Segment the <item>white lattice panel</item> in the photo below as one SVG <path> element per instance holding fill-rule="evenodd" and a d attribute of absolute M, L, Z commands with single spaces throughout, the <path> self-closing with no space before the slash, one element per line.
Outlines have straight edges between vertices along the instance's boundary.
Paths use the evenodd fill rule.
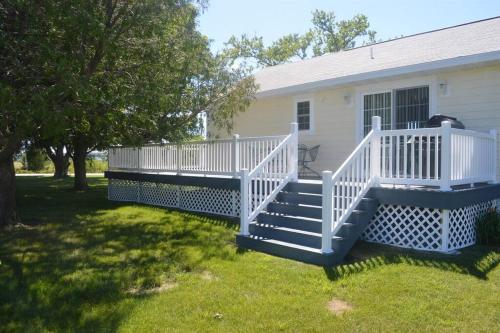
<path fill-rule="evenodd" d="M 168 184 L 110 179 L 108 190 L 108 196 L 110 200 L 121 201 L 130 201 L 166 207 L 176 208 L 219 215 L 231 216 L 238 217 L 240 212 L 240 196 L 239 191 L 195 186 L 183 186 Z"/>
<path fill-rule="evenodd" d="M 450 250 L 457 249 L 469 246 L 475 244 L 476 238 L 476 229 L 475 227 L 477 219 L 493 206 L 493 202 L 483 202 L 478 204 L 456 209 L 450 211 L 449 233 L 448 248 Z"/>
<path fill-rule="evenodd" d="M 239 192 L 225 189 L 207 188 L 202 187 L 184 186 L 180 193 L 180 208 L 191 211 L 196 211 L 229 216 L 239 216 Z"/>
<path fill-rule="evenodd" d="M 147 182 L 142 182 L 140 185 L 140 194 L 139 198 L 141 203 L 167 207 L 178 207 L 179 190 L 179 186 L 170 184 L 155 183 Z"/>
<path fill-rule="evenodd" d="M 367 227 L 362 236 L 363 239 L 368 241 L 399 246 L 401 247 L 436 251 L 442 249 L 442 233 L 441 214 L 440 210 L 418 207 L 390 205 L 380 205 L 376 213 Z"/>
<path fill-rule="evenodd" d="M 136 202 L 138 198 L 138 188 L 139 182 L 135 181 L 127 180 L 114 179 L 110 179 L 108 185 L 108 196 L 109 200 L 118 201 L 131 201 Z"/>

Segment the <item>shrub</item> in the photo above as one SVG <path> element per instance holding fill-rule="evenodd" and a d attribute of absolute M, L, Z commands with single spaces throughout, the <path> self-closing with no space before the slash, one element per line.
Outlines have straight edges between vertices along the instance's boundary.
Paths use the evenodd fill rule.
<path fill-rule="evenodd" d="M 40 171 L 45 168 L 44 167 L 48 159 L 46 155 L 42 150 L 31 147 L 26 151 L 27 166 L 28 170 L 33 171 Z"/>
<path fill-rule="evenodd" d="M 477 244 L 488 245 L 495 245 L 500 246 L 500 215 L 496 209 L 492 209 L 477 220 L 476 238 Z"/>

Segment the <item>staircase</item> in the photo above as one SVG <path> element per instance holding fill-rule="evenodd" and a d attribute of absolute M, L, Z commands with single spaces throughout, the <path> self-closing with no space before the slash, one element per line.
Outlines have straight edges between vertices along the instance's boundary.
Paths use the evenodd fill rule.
<path fill-rule="evenodd" d="M 249 226 L 250 236 L 238 235 L 236 240 L 239 247 L 258 251 L 286 258 L 323 266 L 329 266 L 341 263 L 344 258 L 366 227 L 374 214 L 378 206 L 377 200 L 365 195 L 347 220 L 333 237 L 331 253 L 321 253 L 322 229 L 322 183 L 307 183 L 289 182 L 277 196 L 275 200 L 267 205 L 266 209 L 257 216 L 256 221 L 252 221 Z"/>

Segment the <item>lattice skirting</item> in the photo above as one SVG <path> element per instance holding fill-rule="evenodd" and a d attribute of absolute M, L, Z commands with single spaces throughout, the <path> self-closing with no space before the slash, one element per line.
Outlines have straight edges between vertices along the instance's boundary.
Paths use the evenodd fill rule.
<path fill-rule="evenodd" d="M 485 213 L 495 203 L 491 202 L 484 202 L 452 210 L 447 210 L 408 206 L 390 205 L 380 205 L 376 213 L 361 238 L 367 241 L 392 245 L 408 248 L 431 251 L 449 251 L 473 245 L 476 239 L 475 224 L 478 217 Z"/>
<path fill-rule="evenodd" d="M 193 186 L 184 186 L 168 184 L 114 179 L 110 179 L 108 187 L 108 196 L 109 200 L 135 202 L 167 207 L 226 216 L 238 217 L 240 209 L 240 196 L 239 191 L 224 189 Z"/>

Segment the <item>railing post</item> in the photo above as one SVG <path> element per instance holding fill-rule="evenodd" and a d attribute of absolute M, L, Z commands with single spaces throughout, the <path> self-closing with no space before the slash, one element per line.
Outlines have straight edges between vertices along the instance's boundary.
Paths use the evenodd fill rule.
<path fill-rule="evenodd" d="M 449 240 L 449 233 L 450 215 L 450 211 L 446 209 L 442 209 L 444 210 L 441 210 L 442 218 L 442 227 L 441 244 L 442 242 L 441 248 L 442 252 L 448 252 L 449 250 L 448 244 Z"/>
<path fill-rule="evenodd" d="M 441 142 L 441 170 L 440 191 L 450 191 L 451 189 L 450 180 L 451 182 L 451 122 L 447 121 L 443 121 L 441 124 L 442 137 Z"/>
<path fill-rule="evenodd" d="M 249 177 L 249 173 L 248 169 L 242 169 L 240 173 L 240 198 L 241 202 L 240 203 L 240 235 L 245 236 L 249 236 L 249 223 L 248 219 L 249 207 L 249 192 L 248 194 L 249 185 L 248 181 Z"/>
<path fill-rule="evenodd" d="M 181 155 L 180 157 L 181 151 L 180 144 L 176 144 L 176 173 L 179 174 L 180 174 L 181 170 Z"/>
<path fill-rule="evenodd" d="M 240 165 L 239 167 L 240 157 L 240 149 L 238 139 L 239 141 L 239 135 L 234 133 L 233 137 L 232 146 L 232 150 L 231 154 L 232 158 L 232 168 L 233 176 L 236 177 L 238 176 Z"/>
<path fill-rule="evenodd" d="M 292 145 L 293 149 L 291 162 L 294 169 L 291 180 L 294 181 L 298 181 L 298 123 L 294 122 L 292 122 L 290 126 L 290 131 L 292 135 Z"/>
<path fill-rule="evenodd" d="M 374 133 L 373 137 L 370 143 L 371 147 L 370 152 L 371 152 L 370 157 L 370 175 L 373 180 L 373 184 L 378 184 L 380 175 L 381 151 L 380 135 L 381 129 L 381 116 L 373 116 L 372 119 L 372 129 Z"/>
<path fill-rule="evenodd" d="M 490 134 L 493 138 L 493 152 L 492 159 L 493 157 L 493 162 L 492 169 L 493 167 L 492 174 L 492 182 L 495 183 L 496 183 L 497 179 L 497 130 L 495 129 L 491 129 L 490 132 Z"/>
<path fill-rule="evenodd" d="M 139 172 L 141 169 L 141 147 L 138 147 L 137 150 L 137 168 Z"/>
<path fill-rule="evenodd" d="M 322 253 L 332 253 L 332 234 L 333 212 L 333 204 L 332 191 L 333 185 L 332 178 L 333 174 L 332 171 L 323 171 L 322 174 L 322 242 L 321 249 Z"/>

